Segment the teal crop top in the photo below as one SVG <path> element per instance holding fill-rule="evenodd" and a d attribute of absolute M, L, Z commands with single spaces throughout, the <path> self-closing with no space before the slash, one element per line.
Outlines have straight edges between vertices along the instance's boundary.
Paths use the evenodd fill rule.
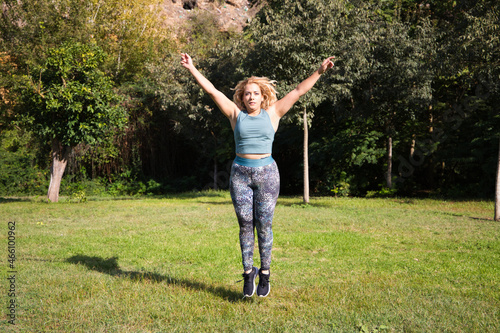
<path fill-rule="evenodd" d="M 241 111 L 238 115 L 236 124 L 234 130 L 234 136 L 236 149 L 236 153 L 241 154 L 263 154 L 272 153 L 272 145 L 274 140 L 275 132 L 270 118 L 267 112 L 262 108 L 260 114 L 256 116 L 249 116 L 246 111 Z"/>

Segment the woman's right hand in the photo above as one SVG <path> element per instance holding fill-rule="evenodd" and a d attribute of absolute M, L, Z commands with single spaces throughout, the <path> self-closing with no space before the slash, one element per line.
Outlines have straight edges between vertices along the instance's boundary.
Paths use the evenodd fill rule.
<path fill-rule="evenodd" d="M 192 67 L 193 67 L 193 65 L 192 58 L 186 53 L 181 53 L 181 65 L 186 68 L 188 69 Z"/>

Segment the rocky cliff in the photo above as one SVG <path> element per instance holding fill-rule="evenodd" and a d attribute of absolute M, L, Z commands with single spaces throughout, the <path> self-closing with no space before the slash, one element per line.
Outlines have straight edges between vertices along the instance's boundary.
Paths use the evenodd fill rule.
<path fill-rule="evenodd" d="M 212 14 L 218 24 L 218 28 L 223 31 L 233 30 L 240 31 L 249 23 L 261 7 L 263 2 L 262 1 L 236 0 L 165 0 L 160 7 L 160 15 L 166 24 L 175 29 L 179 28 L 194 15 L 203 12 L 207 12 Z"/>

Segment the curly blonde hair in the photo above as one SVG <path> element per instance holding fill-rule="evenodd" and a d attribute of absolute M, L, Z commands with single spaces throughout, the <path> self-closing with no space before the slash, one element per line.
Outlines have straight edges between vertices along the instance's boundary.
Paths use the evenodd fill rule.
<path fill-rule="evenodd" d="M 275 80 L 271 80 L 265 77 L 257 77 L 253 76 L 239 82 L 233 90 L 236 90 L 233 96 L 233 100 L 240 109 L 244 109 L 243 96 L 246 85 L 254 83 L 257 84 L 260 88 L 263 100 L 261 107 L 266 110 L 267 110 L 270 105 L 274 104 L 277 100 L 277 92 L 275 88 L 276 82 Z"/>

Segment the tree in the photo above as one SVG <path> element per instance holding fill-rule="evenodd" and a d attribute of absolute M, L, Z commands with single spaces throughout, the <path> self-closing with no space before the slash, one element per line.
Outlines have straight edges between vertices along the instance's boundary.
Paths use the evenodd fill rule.
<path fill-rule="evenodd" d="M 150 67 L 156 86 L 155 97 L 159 105 L 158 109 L 152 111 L 153 116 L 162 116 L 164 123 L 160 123 L 162 135 L 150 144 L 156 147 L 167 135 L 179 138 L 179 143 L 158 147 L 158 151 L 163 150 L 164 154 L 160 154 L 159 159 L 165 160 L 170 164 L 177 164 L 185 175 L 198 174 L 198 183 L 204 188 L 228 188 L 230 172 L 226 170 L 227 162 L 221 170 L 220 164 L 234 159 L 233 133 L 227 120 L 210 97 L 205 93 L 190 75 L 186 75 L 185 69 L 178 64 L 179 49 L 191 54 L 199 70 L 221 91 L 231 99 L 231 90 L 243 77 L 239 64 L 249 44 L 242 38 L 231 38 L 236 32 L 222 33 L 216 26 L 215 16 L 205 13 L 191 19 L 187 30 L 182 33 L 180 39 L 187 41 L 186 45 L 180 43 L 175 50 L 165 55 L 162 62 Z M 177 176 L 170 172 L 165 175 L 172 178 Z M 187 146 L 197 150 L 195 155 Z M 148 124 L 151 129 L 156 124 Z M 212 181 L 208 183 L 208 174 Z M 172 152 L 168 155 L 165 150 Z"/>
<path fill-rule="evenodd" d="M 395 17 L 390 20 L 383 16 L 375 15 L 370 11 L 366 10 L 359 15 L 357 25 L 353 34 L 352 41 L 357 41 L 365 51 L 363 55 L 366 66 L 359 67 L 355 75 L 352 90 L 355 103 L 354 111 L 366 119 L 371 119 L 377 131 L 385 134 L 386 162 L 385 187 L 392 188 L 392 160 L 394 144 L 398 141 L 408 141 L 408 137 L 414 134 L 416 119 L 421 118 L 420 114 L 425 113 L 432 101 L 431 87 L 433 72 L 432 62 L 433 58 L 433 32 L 429 21 L 424 20 L 413 26 Z"/>
<path fill-rule="evenodd" d="M 155 87 L 151 87 L 148 68 L 152 63 L 164 61 L 165 49 L 178 49 L 174 46 L 176 39 L 170 37 L 168 28 L 161 16 L 160 0 L 140 0 L 132 2 L 123 0 L 46 0 L 28 1 L 4 0 L 0 13 L 0 107 L 0 123 L 10 123 L 6 118 L 16 118 L 1 99 L 2 91 L 12 91 L 13 84 L 11 72 L 19 75 L 26 74 L 28 70 L 45 64 L 49 49 L 61 45 L 66 42 L 94 43 L 106 52 L 107 56 L 99 67 L 102 71 L 112 75 L 118 92 L 128 102 L 123 104 L 129 114 L 138 118 L 152 107 L 143 105 L 145 101 L 151 101 L 150 91 L 154 96 Z M 148 141 L 154 140 L 151 135 L 142 136 L 137 135 L 136 127 L 130 125 L 115 146 L 106 145 L 111 149 L 104 149 L 104 145 L 99 145 L 100 157 L 96 157 L 95 149 L 73 150 L 76 162 L 73 170 L 82 170 L 87 166 L 84 176 L 96 177 L 104 175 L 104 171 L 90 172 L 90 170 L 125 170 L 132 164 L 129 157 L 133 155 L 132 150 L 139 146 L 148 146 Z M 16 66 L 14 70 L 6 70 L 9 61 Z M 118 158 L 100 158 L 113 156 L 117 150 L 121 153 Z M 36 163 L 46 164 L 44 160 L 40 160 L 37 155 Z M 140 141 L 131 142 L 130 138 L 137 139 L 140 136 Z M 38 147 L 40 151 L 44 148 Z"/>
<path fill-rule="evenodd" d="M 500 88 L 500 65 L 498 61 L 500 54 L 500 42 L 497 37 L 500 30 L 500 5 L 498 2 L 482 1 L 467 13 L 466 17 L 468 24 L 466 33 L 462 39 L 463 43 L 463 54 L 468 55 L 469 63 L 466 65 L 471 68 L 479 84 L 487 87 L 487 93 L 482 96 L 475 96 L 481 104 L 490 99 L 489 117 L 486 122 L 486 130 L 483 130 L 481 134 L 486 140 L 495 142 L 500 136 L 500 114 L 498 111 L 498 107 Z M 496 175 L 495 202 L 495 221 L 500 221 L 500 144 L 499 147 Z"/>
<path fill-rule="evenodd" d="M 0 48 L 14 59 L 13 61 L 19 66 L 19 70 L 24 70 L 30 65 L 42 64 L 49 48 L 58 45 L 65 41 L 86 42 L 91 39 L 91 33 L 88 29 L 89 5 L 92 0 L 64 0 L 54 1 L 50 0 L 30 1 L 3 0 L 0 16 L 0 37 L 2 41 Z"/>
<path fill-rule="evenodd" d="M 94 144 L 104 141 L 113 129 L 122 127 L 125 123 L 126 119 L 124 111 L 118 104 L 118 96 L 114 93 L 111 79 L 98 69 L 106 57 L 98 46 L 78 43 L 74 44 L 67 43 L 60 47 L 49 49 L 45 65 L 33 67 L 28 74 L 22 77 L 18 90 L 19 94 L 18 106 L 23 117 L 25 125 L 32 130 L 34 134 L 51 143 L 52 153 L 51 179 L 48 191 L 48 199 L 52 202 L 58 202 L 60 183 L 66 167 L 69 154 L 73 148 L 80 143 Z"/>
<path fill-rule="evenodd" d="M 468 3 L 456 17 L 455 24 L 450 26 L 443 35 L 440 64 L 442 68 L 438 74 L 435 104 L 436 115 L 440 114 L 441 127 L 448 130 L 444 136 L 447 142 L 440 145 L 439 156 L 443 166 L 441 173 L 453 191 L 460 194 L 473 192 L 482 196 L 492 198 L 495 188 L 490 185 L 496 183 L 498 169 L 497 150 L 500 133 L 500 115 L 498 111 L 500 88 L 500 66 L 498 61 L 500 54 L 500 42 L 497 37 L 500 30 L 500 4 L 496 1 L 483 0 Z"/>
<path fill-rule="evenodd" d="M 260 12 L 249 28 L 250 35 L 256 42 L 246 61 L 246 67 L 256 75 L 266 76 L 278 81 L 277 89 L 282 97 L 314 71 L 324 58 L 339 54 L 340 44 L 343 40 L 343 31 L 339 28 L 345 20 L 343 13 L 344 7 L 342 1 L 308 0 L 294 1 L 287 0 L 283 1 L 269 1 L 267 6 Z M 308 155 L 307 150 L 308 128 L 314 115 L 314 109 L 321 103 L 334 100 L 342 89 L 339 85 L 320 82 L 298 101 L 295 109 L 304 110 L 303 116 L 294 114 L 294 110 L 281 121 L 295 121 L 304 127 L 304 179 L 304 200 L 307 204 L 309 198 L 308 173 Z M 328 76 L 335 75 L 329 72 Z"/>
<path fill-rule="evenodd" d="M 8 88 L 9 82 L 16 68 L 16 66 L 12 61 L 11 57 L 5 53 L 0 53 L 0 74 L 0 95 L 0 135 L 4 131 L 12 127 L 13 121 L 15 117 L 12 108 L 12 101 L 9 100 L 8 93 Z"/>
<path fill-rule="evenodd" d="M 303 117 L 303 122 L 304 126 L 303 127 L 304 132 L 303 145 L 303 161 L 304 165 L 303 169 L 304 175 L 303 174 L 304 184 L 303 200 L 307 205 L 309 202 L 309 190 L 310 192 L 309 185 L 309 154 L 308 150 L 309 140 L 308 126 L 307 115 L 307 110 L 304 106 Z"/>
<path fill-rule="evenodd" d="M 170 36 L 167 25 L 163 23 L 161 0 L 137 0 L 133 1 L 117 0 L 102 0 L 98 1 L 89 1 L 85 6 L 89 12 L 88 21 L 89 31 L 98 44 L 108 55 L 106 66 L 109 72 L 113 72 L 116 82 L 136 81 L 137 77 L 142 77 L 145 65 L 164 57 L 165 48 L 175 39 Z"/>

